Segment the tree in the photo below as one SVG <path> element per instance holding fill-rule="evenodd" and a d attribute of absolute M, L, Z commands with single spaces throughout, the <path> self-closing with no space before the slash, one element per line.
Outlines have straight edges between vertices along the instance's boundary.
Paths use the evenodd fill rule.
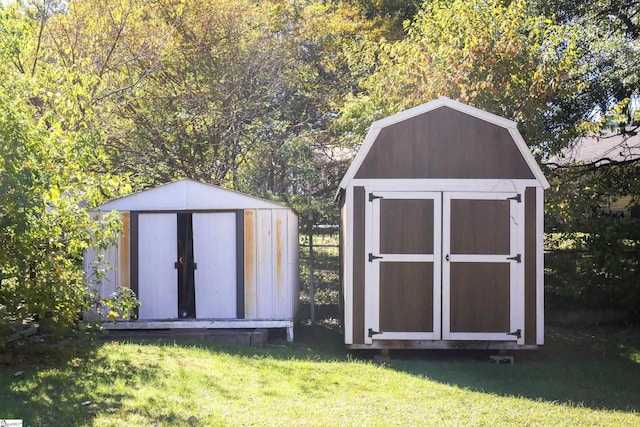
<path fill-rule="evenodd" d="M 117 225 L 116 219 L 102 223 L 93 222 L 86 209 L 98 203 L 104 192 L 115 194 L 121 182 L 110 176 L 91 173 L 96 142 L 101 136 L 91 125 L 89 111 L 79 115 L 77 100 L 83 100 L 85 93 L 84 80 L 78 78 L 71 70 L 55 67 L 41 59 L 43 55 L 41 36 L 53 9 L 48 2 L 34 8 L 11 6 L 0 10 L 0 70 L 3 76 L 0 86 L 0 324 L 13 320 L 50 318 L 61 325 L 75 326 L 83 310 L 90 308 L 92 303 L 89 285 L 85 279 L 81 263 L 83 251 L 90 246 L 103 247 L 113 238 Z"/>
<path fill-rule="evenodd" d="M 518 122 L 519 128 L 525 139 L 532 147 L 547 151 L 563 144 L 578 132 L 578 125 L 588 114 L 588 107 L 581 107 L 578 101 L 581 94 L 577 68 L 580 52 L 577 45 L 579 28 L 559 24 L 547 18 L 533 14 L 525 2 L 437 0 L 424 4 L 414 20 L 406 24 L 407 37 L 396 42 L 374 44 L 372 57 L 377 59 L 374 72 L 361 83 L 366 92 L 353 98 L 344 109 L 344 126 L 359 139 L 365 130 L 362 124 L 436 98 L 443 95 L 478 107 Z"/>

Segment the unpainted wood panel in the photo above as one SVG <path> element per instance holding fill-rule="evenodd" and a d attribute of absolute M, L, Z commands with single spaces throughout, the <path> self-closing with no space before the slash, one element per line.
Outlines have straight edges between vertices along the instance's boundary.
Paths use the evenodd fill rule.
<path fill-rule="evenodd" d="M 487 200 L 451 199 L 451 212 L 450 249 L 452 254 L 510 254 L 510 200 Z"/>
<path fill-rule="evenodd" d="M 244 260 L 245 316 L 246 319 L 257 319 L 257 273 L 256 222 L 256 211 L 248 209 L 244 211 Z"/>
<path fill-rule="evenodd" d="M 399 179 L 422 178 L 514 179 L 534 179 L 533 174 L 517 147 L 507 129 L 447 107 L 442 107 L 382 129 L 354 178 L 395 178 Z"/>
<path fill-rule="evenodd" d="M 450 318 L 451 332 L 509 332 L 510 322 L 510 263 L 451 263 L 450 304 Z"/>
<path fill-rule="evenodd" d="M 119 255 L 118 268 L 118 286 L 126 288 L 130 288 L 130 212 L 120 212 L 120 219 L 122 223 L 122 230 L 118 237 L 118 251 Z"/>
<path fill-rule="evenodd" d="M 433 263 L 421 262 L 380 262 L 380 330 L 386 332 L 433 332 Z"/>
<path fill-rule="evenodd" d="M 536 229 L 536 188 L 527 188 L 525 191 L 525 217 L 524 270 L 525 278 L 524 282 L 525 290 L 525 344 L 535 345 L 537 341 L 537 301 L 536 297 L 537 275 L 537 251 L 536 242 L 537 238 Z"/>
<path fill-rule="evenodd" d="M 365 202 L 365 192 L 363 187 L 354 187 L 354 206 L 353 229 L 354 236 L 353 241 L 353 251 L 349 255 L 353 264 L 353 344 L 364 344 L 364 313 L 365 309 L 364 305 L 365 295 Z"/>
<path fill-rule="evenodd" d="M 410 200 L 398 199 L 380 199 L 380 252 L 384 254 L 433 254 L 434 228 L 434 201 L 429 199 L 414 199 Z"/>

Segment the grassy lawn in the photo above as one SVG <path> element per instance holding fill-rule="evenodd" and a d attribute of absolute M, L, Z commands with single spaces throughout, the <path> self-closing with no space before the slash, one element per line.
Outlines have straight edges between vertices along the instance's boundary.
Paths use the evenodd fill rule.
<path fill-rule="evenodd" d="M 91 341 L 70 340 L 15 353 L 0 366 L 0 418 L 23 418 L 25 426 L 65 426 L 76 425 L 109 426 L 321 425 L 542 425 L 547 426 L 604 425 L 619 426 L 640 425 L 640 329 L 548 329 L 548 345 L 537 351 L 516 354 L 516 365 L 490 365 L 487 352 L 416 352 L 394 354 L 390 362 L 378 363 L 359 355 L 346 355 L 338 332 L 327 326 L 301 326 L 297 331 L 298 343 L 289 346 L 254 349 L 191 341 Z"/>

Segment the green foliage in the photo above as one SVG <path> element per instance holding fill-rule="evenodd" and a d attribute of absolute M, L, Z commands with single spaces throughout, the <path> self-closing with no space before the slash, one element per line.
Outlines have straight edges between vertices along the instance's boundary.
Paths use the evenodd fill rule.
<path fill-rule="evenodd" d="M 546 225 L 549 231 L 561 232 L 554 238 L 548 238 L 546 246 L 551 251 L 545 259 L 548 275 L 546 282 L 550 305 L 608 309 L 613 308 L 630 310 L 636 314 L 640 305 L 640 288 L 638 281 L 640 270 L 640 224 L 637 218 L 616 218 L 605 208 L 616 199 L 633 194 L 638 194 L 636 189 L 638 168 L 637 162 L 621 165 L 609 165 L 591 169 L 583 167 L 561 168 L 548 173 L 552 187 L 546 199 Z"/>
<path fill-rule="evenodd" d="M 316 229 L 314 232 L 314 271 L 315 303 L 319 305 L 336 306 L 340 300 L 340 288 L 339 277 L 340 265 L 338 241 L 338 236 L 335 234 L 325 234 Z M 301 234 L 300 245 L 300 254 L 299 258 L 300 268 L 300 300 L 304 303 L 309 303 L 309 240 L 308 235 Z M 337 316 L 337 311 L 333 311 Z"/>
<path fill-rule="evenodd" d="M 89 308 L 88 290 L 82 267 L 82 253 L 90 247 L 105 245 L 112 241 L 118 222 L 116 217 L 99 224 L 90 217 L 86 207 L 96 206 L 105 193 L 115 193 L 122 185 L 121 181 L 106 174 L 94 174 L 91 169 L 99 160 L 94 150 L 101 137 L 92 125 L 90 111 L 82 110 L 86 96 L 85 80 L 76 78 L 74 72 L 41 61 L 40 36 L 49 16 L 33 15 L 28 8 L 11 7 L 0 11 L 0 19 L 4 24 L 0 29 L 0 61 L 4 77 L 0 84 L 0 310 L 4 321 L 21 321 L 25 319 L 47 319 L 64 327 L 75 327 L 83 309 Z M 35 12 L 47 12 L 37 8 Z"/>
<path fill-rule="evenodd" d="M 551 142 L 561 140 L 566 144 L 566 135 L 575 134 L 576 119 L 584 117 L 584 108 L 574 104 L 570 111 L 564 107 L 574 102 L 580 88 L 576 72 L 580 50 L 578 44 L 579 28 L 560 24 L 542 16 L 534 15 L 524 1 L 456 1 L 426 1 L 414 20 L 406 24 L 407 37 L 396 42 L 371 45 L 377 62 L 375 71 L 363 80 L 364 94 L 353 98 L 344 108 L 344 125 L 346 130 L 362 136 L 366 128 L 365 123 L 442 96 L 453 98 L 516 121 L 525 139 L 531 146 L 548 147 Z M 571 113 L 571 121 L 566 117 L 567 111 Z"/>
<path fill-rule="evenodd" d="M 80 254 L 88 246 L 104 247 L 117 228 L 115 220 L 103 230 L 85 212 L 106 199 L 181 177 L 191 177 L 286 203 L 299 211 L 302 231 L 308 223 L 337 225 L 338 210 L 332 201 L 339 182 L 371 121 L 444 95 L 517 121 L 519 129 L 538 157 L 544 158 L 569 144 L 576 135 L 635 118 L 631 109 L 639 88 L 638 5 L 627 0 L 584 2 L 564 0 L 554 2 L 481 0 L 400 1 L 396 0 L 310 1 L 298 2 L 233 0 L 87 1 L 34 0 L 2 3 L 0 13 L 0 94 L 2 243 L 0 273 L 3 317 L 53 313 L 45 310 L 47 301 L 68 301 L 56 310 L 68 318 L 87 300 L 79 267 Z M 612 167 L 607 173 L 552 176 L 553 191 L 548 193 L 548 224 L 570 233 L 587 230 L 588 259 L 602 264 L 589 270 L 593 279 L 577 278 L 574 295 L 586 282 L 611 289 L 616 281 L 630 287 L 638 268 L 606 258 L 608 246 L 637 248 L 632 232 L 592 218 L 592 208 L 623 192 L 639 199 L 637 170 Z M 21 292 L 29 294 L 29 309 Z"/>

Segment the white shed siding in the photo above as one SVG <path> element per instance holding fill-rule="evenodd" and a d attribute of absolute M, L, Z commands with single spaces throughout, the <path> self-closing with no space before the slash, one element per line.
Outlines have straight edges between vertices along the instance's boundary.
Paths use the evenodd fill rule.
<path fill-rule="evenodd" d="M 287 209 L 279 209 L 269 210 L 259 209 L 257 210 L 245 210 L 245 315 L 246 319 L 285 319 L 292 318 L 297 304 L 298 296 L 298 274 L 297 253 L 298 249 L 297 234 L 297 216 Z"/>
<path fill-rule="evenodd" d="M 274 277 L 272 214 L 271 210 L 257 210 L 257 243 L 256 247 L 257 251 L 257 290 L 256 294 L 257 302 L 257 317 L 263 319 L 273 319 L 275 315 L 274 286 Z"/>
<path fill-rule="evenodd" d="M 180 180 L 103 204 L 95 219 L 113 210 L 119 212 L 124 227 L 116 244 L 105 253 L 105 261 L 114 268 L 106 269 L 106 276 L 99 288 L 101 296 L 106 297 L 120 286 L 136 288 L 141 303 L 138 319 L 152 322 L 138 322 L 139 325 L 156 325 L 165 320 L 178 321 L 178 275 L 175 265 L 177 258 L 177 218 L 183 212 L 191 215 L 193 225 L 194 261 L 198 267 L 193 271 L 195 282 L 195 318 L 181 320 L 217 319 L 251 325 L 261 321 L 268 327 L 276 327 L 274 321 L 286 321 L 288 337 L 292 338 L 292 320 L 298 306 L 298 219 L 294 211 L 285 206 L 214 186 L 187 180 Z M 97 257 L 96 250 L 88 250 L 85 257 L 85 269 L 89 280 L 90 266 Z M 238 298 L 243 298 L 245 306 L 238 309 Z M 133 268 L 138 270 L 138 277 L 130 277 Z M 219 260 L 220 254 L 224 254 L 224 260 Z"/>

